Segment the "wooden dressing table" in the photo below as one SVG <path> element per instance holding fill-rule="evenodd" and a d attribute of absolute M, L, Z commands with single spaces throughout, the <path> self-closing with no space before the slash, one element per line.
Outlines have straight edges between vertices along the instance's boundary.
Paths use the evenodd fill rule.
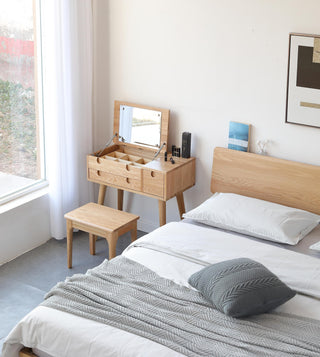
<path fill-rule="evenodd" d="M 123 210 L 123 192 L 128 191 L 157 199 L 159 208 L 159 223 L 163 226 L 166 222 L 166 201 L 176 196 L 180 217 L 185 211 L 183 192 L 195 184 L 195 158 L 183 158 L 173 157 L 175 163 L 171 164 L 169 152 L 168 161 L 164 161 L 164 154 L 168 140 L 169 110 L 134 104 L 126 102 L 115 101 L 114 114 L 114 144 L 98 152 L 87 156 L 87 180 L 100 184 L 98 201 L 99 205 L 104 203 L 107 185 L 118 189 L 118 209 Z M 140 133 L 149 129 L 154 131 L 150 137 L 156 132 L 160 133 L 158 141 L 156 146 L 144 145 L 139 142 L 133 142 L 135 137 L 139 137 Z M 131 130 L 123 129 L 126 120 L 133 108 L 134 115 L 129 120 L 129 124 L 140 132 L 131 136 Z M 154 130 L 156 125 L 151 119 L 148 123 L 144 116 L 150 112 L 160 118 L 158 130 Z M 155 159 L 155 155 L 163 143 L 165 144 Z"/>

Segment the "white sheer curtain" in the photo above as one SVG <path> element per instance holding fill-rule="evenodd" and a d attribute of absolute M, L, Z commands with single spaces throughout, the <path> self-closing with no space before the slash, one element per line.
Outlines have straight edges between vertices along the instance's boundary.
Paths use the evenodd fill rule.
<path fill-rule="evenodd" d="M 46 169 L 49 186 L 51 224 L 51 236 L 59 240 L 66 236 L 66 224 L 64 218 L 65 213 L 83 204 L 93 200 L 93 191 L 92 184 L 88 183 L 86 175 L 86 155 L 92 151 L 92 80 L 93 76 L 92 25 L 92 5 L 91 0 L 42 0 L 42 31 L 44 87 L 44 111 L 45 133 Z"/>

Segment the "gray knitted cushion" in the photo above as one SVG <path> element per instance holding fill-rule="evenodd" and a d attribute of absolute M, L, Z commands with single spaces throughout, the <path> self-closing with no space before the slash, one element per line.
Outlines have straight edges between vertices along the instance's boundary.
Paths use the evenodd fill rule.
<path fill-rule="evenodd" d="M 243 317 L 267 312 L 277 307 L 292 298 L 296 293 L 285 284 L 275 275 L 264 266 L 256 261 L 246 258 L 238 258 L 211 265 L 191 275 L 188 283 L 199 291 L 219 310 L 227 315 L 234 317 Z"/>

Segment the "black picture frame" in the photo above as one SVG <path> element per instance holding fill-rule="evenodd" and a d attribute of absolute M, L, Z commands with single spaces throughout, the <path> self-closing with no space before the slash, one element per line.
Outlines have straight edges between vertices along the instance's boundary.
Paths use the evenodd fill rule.
<path fill-rule="evenodd" d="M 294 33 L 289 33 L 289 45 L 288 66 L 287 81 L 286 104 L 286 115 L 285 122 L 288 123 L 320 128 L 320 35 L 314 35 Z"/>

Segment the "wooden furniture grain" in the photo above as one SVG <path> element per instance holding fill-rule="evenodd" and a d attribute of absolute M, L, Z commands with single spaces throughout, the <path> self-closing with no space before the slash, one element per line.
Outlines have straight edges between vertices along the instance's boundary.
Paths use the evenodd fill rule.
<path fill-rule="evenodd" d="M 93 154 L 87 156 L 87 176 L 88 180 L 100 184 L 98 202 L 100 204 L 104 204 L 107 185 L 118 189 L 118 209 L 122 211 L 123 205 L 123 191 L 127 191 L 143 195 L 154 198 L 158 200 L 159 214 L 159 219 L 160 225 L 166 224 L 166 201 L 176 196 L 180 217 L 180 219 L 185 211 L 183 192 L 195 184 L 195 158 L 186 159 L 182 158 L 174 157 L 174 165 L 169 160 L 164 162 L 164 153 L 166 147 L 163 148 L 157 158 L 153 159 L 158 148 L 151 148 L 146 146 L 121 142 L 118 137 L 119 129 L 120 105 L 127 105 L 137 106 L 140 108 L 160 111 L 162 115 L 160 143 L 167 143 L 168 139 L 169 110 L 134 104 L 126 102 L 115 101 L 114 112 L 114 128 L 115 144 Z"/>
<path fill-rule="evenodd" d="M 115 258 L 116 252 L 116 244 L 119 236 L 127 232 L 131 231 L 131 240 L 134 241 L 137 237 L 137 222 L 139 216 L 129 213 L 120 211 L 94 203 L 89 203 L 68 213 L 64 216 L 67 222 L 67 246 L 68 268 L 72 268 L 72 251 L 73 229 L 78 229 L 89 233 L 90 250 L 90 254 L 95 255 L 95 246 L 96 236 L 100 236 L 106 238 L 109 248 L 109 259 Z"/>
<path fill-rule="evenodd" d="M 240 194 L 302 209 L 318 214 L 320 214 L 320 192 L 319 188 L 320 176 L 320 166 L 312 165 L 260 155 L 221 148 L 216 148 L 214 151 L 211 182 L 211 192 L 228 192 Z M 38 357 L 28 349 L 24 348 L 20 351 L 19 357 L 27 357 L 31 356 Z M 23 354 L 25 350 L 29 354 Z"/>
<path fill-rule="evenodd" d="M 211 192 L 229 192 L 260 199 L 308 211 L 313 213 L 320 214 L 320 191 L 319 187 L 320 177 L 320 166 L 311 165 L 267 156 L 221 148 L 215 148 L 214 153 L 212 170 L 211 187 Z"/>

